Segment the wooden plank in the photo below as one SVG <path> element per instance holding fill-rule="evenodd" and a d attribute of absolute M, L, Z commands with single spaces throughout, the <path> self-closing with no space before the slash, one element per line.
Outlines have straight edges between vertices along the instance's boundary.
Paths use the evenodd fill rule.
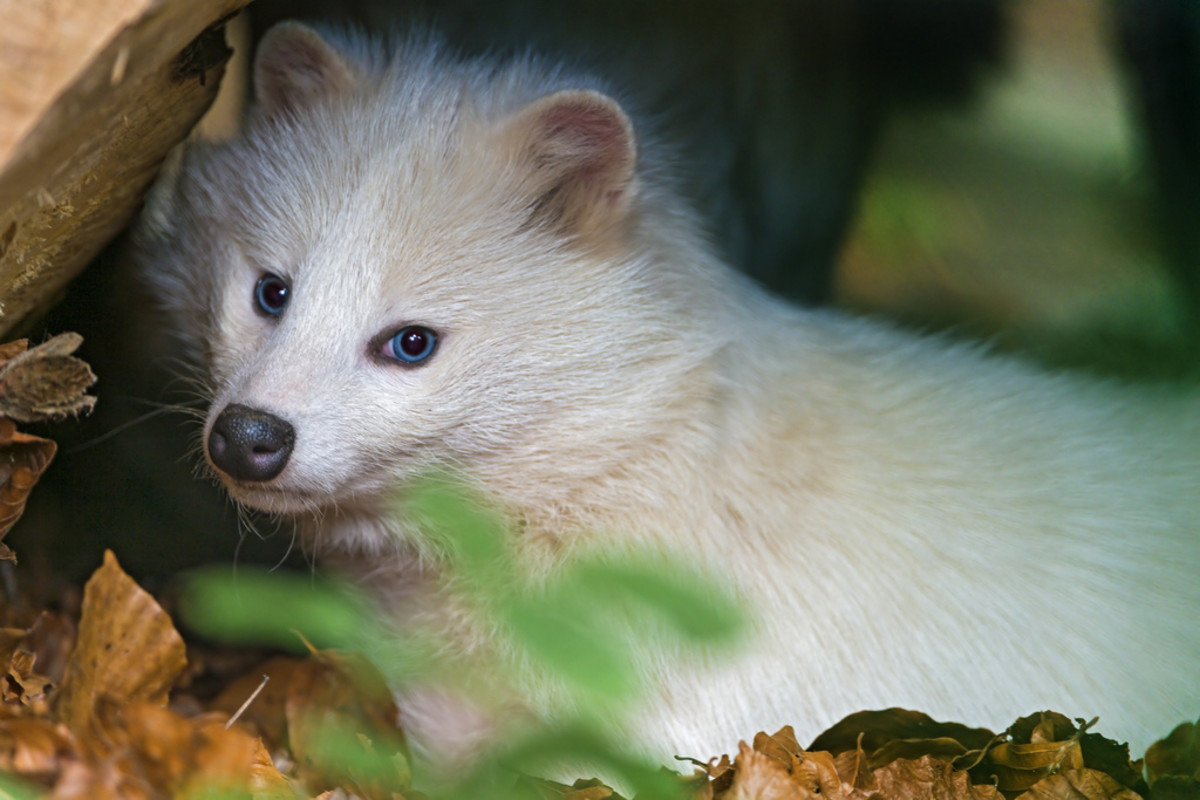
<path fill-rule="evenodd" d="M 0 139 L 0 336 L 46 307 L 75 275 L 128 223 L 167 152 L 185 136 L 213 100 L 229 52 L 224 43 L 223 23 L 249 0 L 0 0 L 4 22 L 0 32 Z"/>
<path fill-rule="evenodd" d="M 7 163 L 13 151 L 53 103 L 120 29 L 145 12 L 152 0 L 14 0 L 4 0 L 0 5 L 4 25 L 0 29 L 0 73 L 6 77 L 0 81 L 0 163 Z"/>

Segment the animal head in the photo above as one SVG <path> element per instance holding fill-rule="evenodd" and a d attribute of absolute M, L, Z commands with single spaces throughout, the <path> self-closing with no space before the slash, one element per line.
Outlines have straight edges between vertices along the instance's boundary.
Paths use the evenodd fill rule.
<path fill-rule="evenodd" d="M 663 203 L 639 162 L 633 126 L 619 104 L 604 94 L 525 59 L 505 66 L 449 60 L 436 44 L 414 40 L 391 51 L 351 36 L 334 40 L 298 24 L 283 24 L 262 40 L 254 69 L 257 102 L 239 139 L 224 145 L 193 144 L 149 201 L 137 240 L 150 286 L 207 371 L 211 402 L 203 432 L 206 460 L 237 501 L 286 514 L 376 503 L 399 483 L 434 464 L 499 475 L 576 464 L 580 470 L 620 457 L 654 426 L 668 385 L 712 350 L 703 335 L 680 335 L 680 319 L 704 313 L 691 280 L 664 264 L 701 247 L 684 233 L 693 227 L 678 204 Z M 666 240 L 677 256 L 663 260 Z"/>

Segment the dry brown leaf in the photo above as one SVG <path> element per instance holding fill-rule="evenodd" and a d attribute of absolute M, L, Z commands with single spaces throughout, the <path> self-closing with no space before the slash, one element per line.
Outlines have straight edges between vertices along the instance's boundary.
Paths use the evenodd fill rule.
<path fill-rule="evenodd" d="M 901 759 L 874 771 L 873 775 L 877 788 L 877 794 L 863 794 L 864 798 L 873 796 L 885 800 L 1003 800 L 1003 795 L 993 786 L 986 784 L 972 786 L 967 772 L 955 769 L 947 762 L 928 755 L 915 760 Z"/>
<path fill-rule="evenodd" d="M 140 701 L 165 707 L 169 688 L 187 665 L 184 643 L 167 615 L 153 598 L 124 573 L 111 551 L 106 551 L 103 566 L 95 572 L 86 585 L 77 642 L 61 687 L 54 700 L 53 709 L 58 718 L 80 736 L 91 729 L 98 699 L 108 696 L 120 704 Z"/>
<path fill-rule="evenodd" d="M 3 367 L 5 363 L 28 349 L 28 339 L 21 339 L 0 344 L 0 367 Z"/>
<path fill-rule="evenodd" d="M 1155 798 L 1189 798 L 1200 797 L 1200 723 L 1185 723 L 1178 726 L 1164 739 L 1154 743 L 1146 752 L 1145 763 L 1148 781 Z"/>
<path fill-rule="evenodd" d="M 275 765 L 261 739 L 256 738 L 248 785 L 253 800 L 296 800 L 300 795 L 298 786 L 283 775 Z"/>
<path fill-rule="evenodd" d="M 1065 741 L 1045 741 L 1025 744 L 1013 742 L 1004 742 L 992 747 L 987 756 L 987 771 L 996 777 L 997 785 L 1004 792 L 1019 792 L 1030 788 L 1044 777 L 1066 769 L 1082 769 L 1084 764 L 1082 751 L 1078 740 L 1073 738 Z"/>
<path fill-rule="evenodd" d="M 1015 800 L 1142 800 L 1141 795 L 1126 787 L 1105 773 L 1089 769 L 1071 769 L 1044 778 L 1018 796 Z"/>
<path fill-rule="evenodd" d="M 146 788 L 140 785 L 121 769 L 116 761 L 107 761 L 96 764 L 75 761 L 66 764 L 50 796 L 56 800 L 154 800 Z"/>
<path fill-rule="evenodd" d="M 516 795 L 523 797 L 537 798 L 537 800 L 621 800 L 620 796 L 598 779 L 581 779 L 570 785 L 522 774 L 518 776 L 513 788 Z"/>
<path fill-rule="evenodd" d="M 17 650 L 10 657 L 7 672 L 0 681 L 0 695 L 6 708 L 11 710 L 15 706 L 27 713 L 44 716 L 49 710 L 49 695 L 55 684 L 47 677 L 34 672 L 35 655 L 27 650 Z"/>
<path fill-rule="evenodd" d="M 100 729 L 104 748 L 95 748 L 98 762 L 111 761 L 122 764 L 124 773 L 136 776 L 152 793 L 164 793 L 178 786 L 188 770 L 188 759 L 195 744 L 191 724 L 161 705 L 139 701 L 121 703 L 108 696 L 101 696 L 95 706 L 93 724 Z"/>
<path fill-rule="evenodd" d="M 376 669 L 360 655 L 320 652 L 294 669 L 289 679 L 286 705 L 287 730 L 292 753 L 310 789 L 320 790 L 343 784 L 362 797 L 390 800 L 393 793 L 407 790 L 411 776 L 407 745 L 399 725 L 399 713 L 386 683 Z M 371 774 L 361 774 L 343 759 L 335 763 L 328 758 L 328 747 L 332 742 L 348 748 L 382 768 Z"/>
<path fill-rule="evenodd" d="M 31 422 L 60 418 L 91 410 L 97 399 L 84 393 L 97 379 L 86 362 L 71 355 L 82 343 L 82 337 L 75 333 L 62 333 L 35 347 L 27 349 L 27 340 L 9 343 L 0 355 L 6 358 L 0 364 L 0 414 L 21 422 Z"/>
<path fill-rule="evenodd" d="M 71 757 L 76 749 L 74 739 L 66 728 L 43 719 L 25 717 L 0 720 L 0 771 L 15 774 L 29 780 L 39 782 L 51 780 L 61 771 L 63 760 Z"/>
<path fill-rule="evenodd" d="M 709 784 L 712 796 L 719 796 L 729 788 L 735 776 L 734 764 L 727 754 L 722 754 L 719 759 L 715 758 L 706 763 L 693 761 L 697 766 L 701 767 L 710 779 Z"/>
<path fill-rule="evenodd" d="M 757 752 L 779 761 L 790 773 L 795 771 L 801 760 L 803 752 L 795 738 L 793 728 L 786 726 L 772 735 L 768 735 L 764 732 L 760 732 L 755 735 L 752 745 L 752 749 Z"/>
<path fill-rule="evenodd" d="M 717 796 L 721 800 L 820 800 L 824 797 L 837 798 L 841 792 L 823 794 L 797 782 L 785 764 L 776 757 L 754 750 L 743 742 L 739 746 L 739 753 L 734 762 L 734 777 L 727 791 Z"/>
<path fill-rule="evenodd" d="M 917 759 L 925 755 L 933 755 L 961 766 L 970 763 L 997 739 L 991 730 L 970 727 L 957 723 L 939 722 L 922 713 L 900 708 L 859 712 L 846 717 L 818 736 L 808 747 L 808 751 L 828 751 L 835 755 L 861 748 L 868 758 L 868 768 L 874 770 L 897 758 Z"/>
<path fill-rule="evenodd" d="M 834 757 L 834 762 L 837 773 L 843 785 L 865 792 L 876 788 L 873 772 L 869 767 L 868 758 L 860 746 L 852 751 L 845 751 Z"/>
<path fill-rule="evenodd" d="M 48 714 L 50 694 L 62 675 L 59 654 L 63 647 L 70 648 L 74 638 L 74 628 L 63 616 L 42 612 L 29 630 L 18 628 L 0 628 L 0 717 L 39 715 Z M 53 672 L 52 676 L 44 674 L 40 666 L 45 663 Z"/>
<path fill-rule="evenodd" d="M 53 441 L 18 432 L 13 421 L 6 418 L 0 418 L 0 538 L 7 534 L 23 513 L 29 493 L 56 453 L 57 446 Z M 5 559 L 15 561 L 15 556 L 6 548 Z"/>
<path fill-rule="evenodd" d="M 20 645 L 21 649 L 32 653 L 38 672 L 43 674 L 56 685 L 61 685 L 76 641 L 76 625 L 72 618 L 63 613 L 42 611 L 28 630 Z"/>
<path fill-rule="evenodd" d="M 242 795 L 254 776 L 261 776 L 262 770 L 257 757 L 261 742 L 237 727 L 227 727 L 225 715 L 207 714 L 188 720 L 193 729 L 193 740 L 196 744 L 180 795 L 198 797 L 208 793 L 218 793 L 217 796 L 237 797 Z"/>
<path fill-rule="evenodd" d="M 994 746 L 987 752 L 985 761 L 973 771 L 977 780 L 987 776 L 995 781 L 1001 790 L 1011 795 L 1030 789 L 1047 777 L 1068 770 L 1092 769 L 1104 771 L 1126 788 L 1142 786 L 1139 771 L 1129 760 L 1127 747 L 1087 731 L 1092 723 L 1077 724 L 1058 712 L 1043 711 L 1019 719 L 1005 732 L 1012 740 Z"/>
<path fill-rule="evenodd" d="M 264 676 L 269 679 L 267 683 L 238 717 L 239 723 L 246 725 L 263 738 L 265 747 L 271 750 L 285 745 L 287 741 L 287 718 L 286 706 L 289 693 L 289 684 L 292 673 L 306 664 L 305 660 L 287 656 L 276 656 L 263 662 L 239 678 L 228 684 L 211 704 L 212 709 L 224 711 L 230 715 L 235 714 L 258 689 Z"/>
<path fill-rule="evenodd" d="M 1080 728 L 1071 719 L 1057 712 L 1046 710 L 1023 717 L 1014 722 L 1005 732 L 1013 741 L 1024 744 L 1064 741 L 1078 734 Z"/>
<path fill-rule="evenodd" d="M 224 714 L 209 714 L 188 718 L 153 702 L 141 701 L 120 703 L 106 696 L 96 704 L 94 723 L 100 730 L 107 751 L 92 760 L 97 765 L 111 763 L 118 765 L 128 780 L 155 797 L 199 796 L 206 792 L 226 792 L 231 796 L 243 795 L 252 775 L 255 758 L 255 739 L 237 728 L 226 728 Z"/>
<path fill-rule="evenodd" d="M 1131 762 L 1127 744 L 1120 744 L 1090 730 L 1097 720 L 1086 722 L 1079 720 L 1074 721 L 1061 714 L 1051 711 L 1042 711 L 1019 719 L 1004 732 L 1018 748 L 1044 746 L 1053 751 L 1055 743 L 1078 742 L 1078 752 L 1072 747 L 1064 751 L 1063 763 L 1049 768 L 1043 775 L 1072 765 L 1105 772 L 1123 786 L 1143 794 L 1148 791 L 1142 776 L 1142 762 Z M 1015 751 L 1002 747 L 998 754 L 989 753 L 986 761 L 972 771 L 978 781 L 999 771 L 992 768 L 993 759 L 1002 761 Z M 1006 769 L 1010 765 L 1002 764 L 1000 770 Z M 1014 790 L 1019 791 L 1022 787 L 1016 786 Z"/>
<path fill-rule="evenodd" d="M 718 800 L 758 798 L 769 800 L 776 798 L 844 798 L 846 794 L 832 756 L 827 752 L 806 752 L 800 747 L 790 726 L 786 726 L 770 736 L 762 732 L 756 734 L 752 748 L 743 743 L 739 744 L 739 754 L 731 766 L 727 757 L 706 766 L 707 773 L 712 777 L 712 796 Z"/>
<path fill-rule="evenodd" d="M 785 726 L 773 735 L 767 736 L 763 733 L 756 734 L 753 749 L 777 760 L 787 768 L 792 775 L 794 780 L 808 791 L 815 793 L 836 791 L 840 789 L 841 782 L 832 755 L 824 751 L 806 752 L 799 746 L 791 726 Z"/>

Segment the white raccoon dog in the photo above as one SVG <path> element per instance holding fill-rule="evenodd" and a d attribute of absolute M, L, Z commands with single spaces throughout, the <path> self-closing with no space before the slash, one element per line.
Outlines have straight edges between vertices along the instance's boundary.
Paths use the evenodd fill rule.
<path fill-rule="evenodd" d="M 237 502 L 294 518 L 317 555 L 355 565 L 403 610 L 435 617 L 452 604 L 393 509 L 395 494 L 431 465 L 453 464 L 509 516 L 519 550 L 533 569 L 547 570 L 581 548 L 672 553 L 719 577 L 748 607 L 754 621 L 745 648 L 727 661 L 653 659 L 650 700 L 632 728 L 655 751 L 705 757 L 732 750 L 740 738 L 791 723 L 803 740 L 855 710 L 899 705 L 991 728 L 1041 708 L 1101 718 L 1099 730 L 1142 747 L 1200 711 L 1200 391 L 1126 386 L 1060 373 L 836 312 L 797 310 L 772 298 L 720 262 L 624 110 L 592 82 L 535 62 L 458 61 L 418 37 L 394 47 L 286 23 L 263 39 L 255 67 L 256 104 L 239 139 L 225 145 L 193 145 L 152 196 L 137 237 L 147 279 L 211 378 L 212 401 L 204 432 L 208 461 Z M 460 738 L 468 718 L 414 698 L 405 710 L 413 740 L 434 752 Z M 533 684 L 512 705 L 540 714 L 548 701 Z M 464 635 L 463 652 L 487 650 L 478 632 Z"/>

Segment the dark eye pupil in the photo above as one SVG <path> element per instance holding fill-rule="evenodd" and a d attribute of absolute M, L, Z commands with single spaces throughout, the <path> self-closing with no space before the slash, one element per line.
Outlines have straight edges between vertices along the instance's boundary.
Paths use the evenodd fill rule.
<path fill-rule="evenodd" d="M 256 287 L 256 300 L 259 307 L 263 312 L 272 315 L 279 315 L 288 302 L 290 292 L 288 284 L 280 277 L 272 274 L 268 274 L 261 278 Z"/>
<path fill-rule="evenodd" d="M 400 336 L 400 347 L 404 354 L 414 358 L 419 357 L 423 354 L 427 347 L 428 343 L 428 337 L 423 329 L 415 328 L 405 329 Z"/>
<path fill-rule="evenodd" d="M 422 326 L 408 326 L 399 331 L 391 340 L 389 354 L 400 361 L 411 364 L 423 362 L 432 354 L 437 342 L 437 336 L 435 332 Z"/>

